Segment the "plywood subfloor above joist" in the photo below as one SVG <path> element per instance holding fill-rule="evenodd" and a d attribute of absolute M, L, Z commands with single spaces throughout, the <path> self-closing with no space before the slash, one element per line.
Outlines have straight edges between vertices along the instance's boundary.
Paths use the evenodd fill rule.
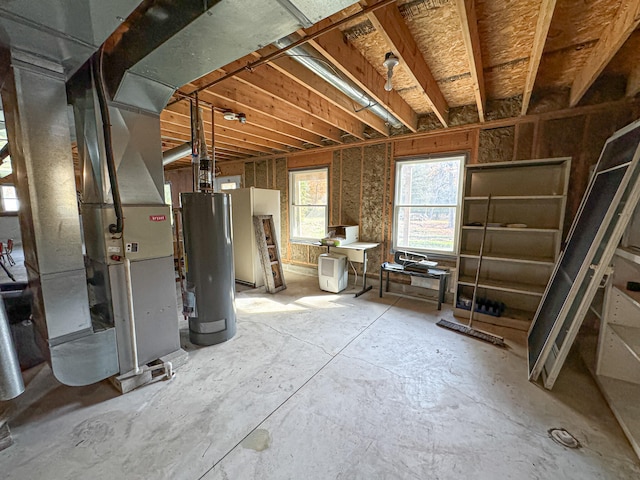
<path fill-rule="evenodd" d="M 250 158 L 251 154 L 271 154 L 270 149 L 283 152 L 321 148 L 389 134 L 395 136 L 448 125 L 453 126 L 476 121 L 459 114 L 478 107 L 478 76 L 470 66 L 469 32 L 463 30 L 463 18 L 468 8 L 472 10 L 477 30 L 474 34 L 483 81 L 487 121 L 522 115 L 518 108 L 496 111 L 494 104 L 514 99 L 525 106 L 530 91 L 532 112 L 559 110 L 567 101 L 549 102 L 540 108 L 540 99 L 567 94 L 578 75 L 597 86 L 584 96 L 583 104 L 628 96 L 640 93 L 640 32 L 633 33 L 617 52 L 608 52 L 609 63 L 599 75 L 599 68 L 585 76 L 585 69 L 603 37 L 619 15 L 620 6 L 636 0 L 452 0 L 363 0 L 299 33 L 302 37 L 322 33 L 310 42 L 341 77 L 351 81 L 400 120 L 405 128 L 392 130 L 385 118 L 374 118 L 374 111 L 354 112 L 359 109 L 355 102 L 323 80 L 290 57 L 279 63 L 242 69 L 279 49 L 273 45 L 256 51 L 182 87 L 181 92 L 188 93 L 221 79 L 228 72 L 237 72 L 235 76 L 208 87 L 200 93 L 200 99 L 216 107 L 246 113 L 247 127 L 243 132 L 234 125 L 218 133 L 221 159 Z M 383 64 L 386 53 L 399 48 L 397 38 L 409 39 L 399 56 L 408 58 L 394 69 L 392 92 L 383 90 L 387 70 Z M 182 102 L 182 107 L 162 119 L 189 128 L 188 102 Z M 189 132 L 162 124 L 168 140 L 181 141 Z M 547 34 L 538 34 L 541 10 L 551 16 Z M 608 78 L 615 82 L 615 89 L 608 89 L 605 96 L 593 95 Z M 379 4 L 379 12 L 387 11 L 383 19 L 371 12 L 361 14 L 363 10 Z M 421 82 L 417 71 L 428 72 L 434 79 Z M 389 18 L 402 23 L 400 28 L 389 28 Z M 430 97 L 429 87 L 440 94 Z M 433 112 L 434 97 L 440 106 Z M 350 21 L 336 26 L 346 17 Z"/>

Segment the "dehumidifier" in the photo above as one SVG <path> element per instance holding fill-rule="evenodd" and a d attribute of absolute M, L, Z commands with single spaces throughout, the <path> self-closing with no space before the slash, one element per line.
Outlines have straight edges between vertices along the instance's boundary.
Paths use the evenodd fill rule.
<path fill-rule="evenodd" d="M 347 255 L 326 253 L 319 256 L 318 266 L 319 284 L 321 290 L 337 293 L 345 289 L 348 283 Z"/>

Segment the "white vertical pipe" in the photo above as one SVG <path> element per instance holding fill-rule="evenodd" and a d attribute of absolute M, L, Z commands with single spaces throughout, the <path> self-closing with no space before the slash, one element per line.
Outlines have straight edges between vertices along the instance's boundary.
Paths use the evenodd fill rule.
<path fill-rule="evenodd" d="M 125 256 L 124 260 L 127 301 L 129 321 L 129 326 L 131 346 L 133 361 L 135 366 L 134 371 L 135 375 L 140 374 L 144 371 L 138 366 L 138 354 L 136 332 L 136 326 L 133 299 L 131 275 L 131 261 Z"/>

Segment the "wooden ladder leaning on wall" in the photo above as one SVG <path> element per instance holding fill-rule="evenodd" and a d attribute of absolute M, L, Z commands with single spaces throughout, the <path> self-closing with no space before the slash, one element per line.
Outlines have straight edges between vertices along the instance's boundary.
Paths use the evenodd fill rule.
<path fill-rule="evenodd" d="M 265 282 L 265 288 L 268 293 L 275 293 L 286 288 L 279 248 L 275 234 L 275 227 L 272 215 L 253 215 L 253 221 L 257 248 L 261 261 Z"/>

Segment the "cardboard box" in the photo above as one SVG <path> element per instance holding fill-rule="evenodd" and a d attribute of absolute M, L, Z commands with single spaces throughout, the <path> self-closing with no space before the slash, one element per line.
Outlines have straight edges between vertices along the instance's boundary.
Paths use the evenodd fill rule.
<path fill-rule="evenodd" d="M 328 227 L 329 239 L 336 243 L 332 243 L 337 246 L 342 245 L 346 245 L 360 241 L 359 240 L 359 225 L 336 225 Z"/>

